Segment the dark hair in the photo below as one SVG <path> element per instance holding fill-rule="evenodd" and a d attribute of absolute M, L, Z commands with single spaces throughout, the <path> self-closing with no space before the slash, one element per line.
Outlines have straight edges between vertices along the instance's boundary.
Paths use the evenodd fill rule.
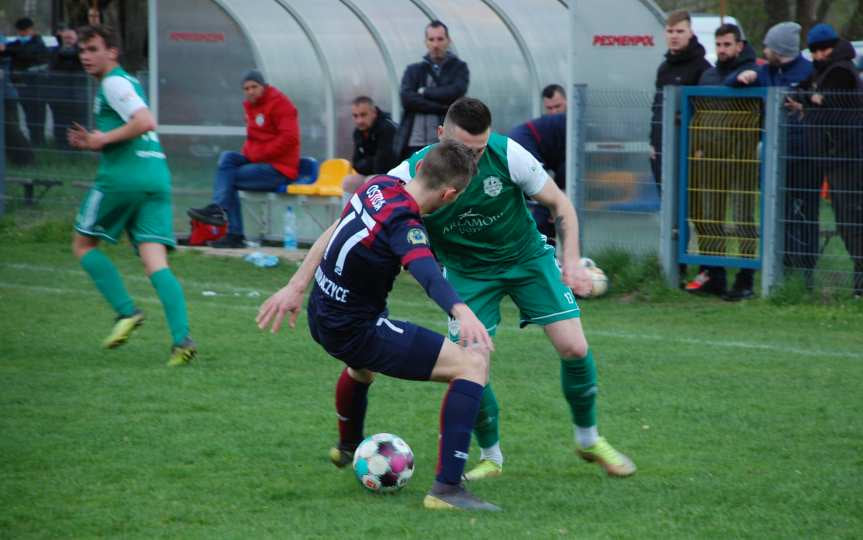
<path fill-rule="evenodd" d="M 422 177 L 427 188 L 434 190 L 443 187 L 453 187 L 459 191 L 463 191 L 477 171 L 476 161 L 473 153 L 467 146 L 455 140 L 447 139 L 433 146 L 422 159 L 422 164 L 417 175 Z"/>
<path fill-rule="evenodd" d="M 666 26 L 669 27 L 673 26 L 681 22 L 686 21 L 691 27 L 691 16 L 687 10 L 677 10 L 670 13 L 666 21 Z"/>
<path fill-rule="evenodd" d="M 33 20 L 28 17 L 23 17 L 15 21 L 15 30 L 26 30 L 35 26 Z"/>
<path fill-rule="evenodd" d="M 425 29 L 427 34 L 427 30 L 430 28 L 443 28 L 445 32 L 445 36 L 449 39 L 448 28 L 446 24 L 439 20 L 435 19 L 428 24 Z"/>
<path fill-rule="evenodd" d="M 375 107 L 375 103 L 371 98 L 365 95 L 354 98 L 351 104 L 354 106 L 358 106 L 363 104 L 367 104 L 371 107 Z"/>
<path fill-rule="evenodd" d="M 491 125 L 491 113 L 487 106 L 481 101 L 477 99 L 469 97 L 461 97 L 450 105 L 445 117 L 444 123 L 447 124 L 451 123 L 463 129 L 472 135 L 479 135 L 484 133 Z"/>
<path fill-rule="evenodd" d="M 120 44 L 118 35 L 111 27 L 103 25 L 96 26 L 84 26 L 78 29 L 79 42 L 83 43 L 97 37 L 102 37 L 107 48 L 111 48 L 120 49 Z"/>
<path fill-rule="evenodd" d="M 564 89 L 561 85 L 557 84 L 549 84 L 542 90 L 541 94 L 543 98 L 552 98 L 555 93 L 560 93 L 563 97 L 567 97 Z"/>
<path fill-rule="evenodd" d="M 714 34 L 716 38 L 727 34 L 733 34 L 736 42 L 742 41 L 742 34 L 740 29 L 737 25 L 729 23 L 725 23 L 718 27 Z"/>

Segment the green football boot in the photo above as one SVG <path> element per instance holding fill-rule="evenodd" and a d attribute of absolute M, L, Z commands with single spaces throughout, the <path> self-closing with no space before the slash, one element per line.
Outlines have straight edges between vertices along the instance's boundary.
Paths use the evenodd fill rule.
<path fill-rule="evenodd" d="M 109 336 L 103 340 L 102 344 L 103 348 L 110 349 L 116 348 L 126 343 L 134 330 L 142 324 L 144 319 L 144 315 L 141 311 L 136 309 L 132 315 L 128 316 L 117 316 L 115 323 Z"/>
<path fill-rule="evenodd" d="M 500 476 L 502 473 L 502 465 L 496 463 L 490 460 L 481 460 L 478 465 L 463 475 L 464 480 L 469 481 L 473 481 Z"/>
<path fill-rule="evenodd" d="M 577 448 L 578 455 L 585 461 L 597 464 L 604 468 L 607 474 L 614 477 L 625 477 L 633 475 L 637 470 L 635 464 L 625 455 L 613 448 L 603 437 L 599 437 L 592 446 L 585 448 Z"/>
<path fill-rule="evenodd" d="M 192 361 L 196 357 L 197 351 L 196 344 L 192 339 L 187 337 L 181 344 L 172 346 L 171 353 L 167 366 L 173 367 L 186 365 Z"/>

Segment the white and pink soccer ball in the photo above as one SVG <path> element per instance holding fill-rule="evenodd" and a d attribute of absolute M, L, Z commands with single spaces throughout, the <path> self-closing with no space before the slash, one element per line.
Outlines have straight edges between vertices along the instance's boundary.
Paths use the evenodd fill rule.
<path fill-rule="evenodd" d="M 382 493 L 391 493 L 399 490 L 407 484 L 414 472 L 414 457 L 412 451 L 405 441 L 395 435 L 387 433 L 379 433 L 368 437 L 361 442 L 354 453 L 353 468 L 358 479 L 362 485 L 370 491 Z"/>

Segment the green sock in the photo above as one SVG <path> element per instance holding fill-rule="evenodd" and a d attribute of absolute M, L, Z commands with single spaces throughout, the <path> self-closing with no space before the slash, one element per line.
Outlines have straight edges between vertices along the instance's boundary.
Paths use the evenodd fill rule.
<path fill-rule="evenodd" d="M 127 290 L 117 269 L 108 257 L 98 249 L 90 249 L 80 260 L 81 265 L 94 282 L 97 288 L 118 315 L 126 317 L 135 313 L 135 305 Z"/>
<path fill-rule="evenodd" d="M 186 304 L 182 287 L 170 269 L 166 267 L 151 274 L 150 280 L 157 293 L 163 306 L 171 333 L 174 345 L 179 345 L 189 336 L 189 327 Z"/>
<path fill-rule="evenodd" d="M 480 408 L 474 428 L 474 432 L 478 443 L 481 448 L 489 448 L 499 442 L 499 409 L 498 404 L 490 383 L 488 383 L 485 387 L 481 396 Z"/>
<path fill-rule="evenodd" d="M 592 352 L 589 348 L 587 354 L 584 358 L 577 358 L 561 359 L 561 383 L 564 396 L 569 404 L 573 420 L 576 426 L 584 428 L 595 426 L 597 422 L 596 416 L 597 372 Z"/>

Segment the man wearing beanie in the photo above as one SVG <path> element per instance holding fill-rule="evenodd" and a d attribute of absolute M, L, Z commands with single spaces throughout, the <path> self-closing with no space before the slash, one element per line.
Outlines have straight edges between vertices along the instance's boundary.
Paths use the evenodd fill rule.
<path fill-rule="evenodd" d="M 785 233 L 785 266 L 802 269 L 808 284 L 812 283 L 812 272 L 817 261 L 818 249 L 818 206 L 817 195 L 820 183 L 811 160 L 805 159 L 811 152 L 802 117 L 790 101 L 786 103 L 787 114 L 785 119 L 787 147 L 786 176 Z M 770 28 L 764 39 L 764 54 L 768 62 L 754 70 L 746 70 L 736 75 L 732 75 L 725 81 L 728 86 L 739 86 L 783 87 L 794 90 L 813 73 L 812 63 L 801 55 L 799 48 L 801 26 L 794 22 L 782 22 Z M 754 272 L 750 270 L 745 274 L 754 280 Z"/>
<path fill-rule="evenodd" d="M 266 82 L 259 70 L 251 70 L 244 76 L 242 85 L 245 98 L 243 105 L 245 110 L 247 138 L 241 153 L 230 151 L 223 152 L 220 156 L 214 182 L 212 203 L 204 208 L 193 208 L 186 211 L 190 217 L 207 224 L 221 226 L 227 222 L 228 228 L 227 235 L 222 239 L 208 243 L 212 248 L 245 248 L 241 208 L 238 194 L 239 190 L 262 191 L 273 191 L 281 184 L 295 180 L 298 174 L 300 151 L 300 135 L 297 109 L 288 97 Z"/>
<path fill-rule="evenodd" d="M 817 183 L 824 177 L 829 179 L 831 200 L 835 215 L 837 230 L 853 261 L 853 294 L 857 297 L 863 296 L 863 181 L 863 99 L 858 72 L 854 65 L 855 50 L 849 42 L 840 38 L 832 26 L 822 23 L 812 27 L 807 36 L 807 43 L 812 55 L 815 71 L 800 87 L 807 92 L 800 95 L 799 99 L 807 125 L 809 147 L 817 158 L 814 162 L 814 177 Z M 818 236 L 818 219 L 819 191 L 816 189 L 800 195 L 806 196 L 806 203 L 813 211 L 812 223 L 805 224 Z M 818 249 L 818 244 L 814 243 L 810 249 Z"/>

